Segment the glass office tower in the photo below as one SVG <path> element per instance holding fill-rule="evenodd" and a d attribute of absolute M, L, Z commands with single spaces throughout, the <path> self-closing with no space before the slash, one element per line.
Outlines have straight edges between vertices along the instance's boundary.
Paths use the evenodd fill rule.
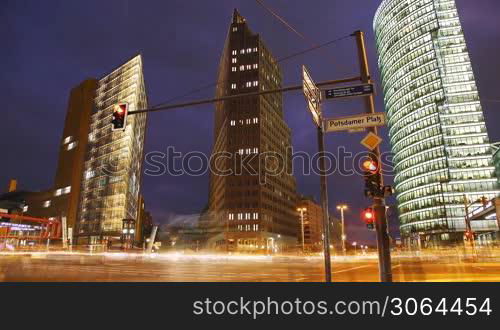
<path fill-rule="evenodd" d="M 140 182 L 146 124 L 146 114 L 128 116 L 126 131 L 112 131 L 111 127 L 113 108 L 118 103 L 125 102 L 129 103 L 129 111 L 147 108 L 147 99 L 143 75 L 142 58 L 138 55 L 106 76 L 99 80 L 95 96 L 93 113 L 90 120 L 90 130 L 87 151 L 82 180 L 82 188 L 76 236 L 78 243 L 86 244 L 88 237 L 88 244 L 112 240 L 119 240 L 122 232 L 122 223 L 124 219 L 137 219 Z"/>
<path fill-rule="evenodd" d="M 493 198 L 498 195 L 499 190 L 492 159 L 492 150 L 485 124 L 481 105 L 463 32 L 454 0 L 384 0 L 376 13 L 374 24 L 385 105 L 388 117 L 390 142 L 394 154 L 395 178 L 401 232 L 406 244 L 417 244 L 421 246 L 431 246 L 462 241 L 465 228 L 465 209 L 466 199 L 471 203 L 482 197 Z M 496 221 L 479 221 L 472 224 L 474 231 L 498 231 Z"/>

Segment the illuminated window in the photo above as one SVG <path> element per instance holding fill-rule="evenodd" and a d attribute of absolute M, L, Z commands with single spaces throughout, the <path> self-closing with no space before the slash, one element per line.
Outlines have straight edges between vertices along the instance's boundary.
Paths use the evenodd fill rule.
<path fill-rule="evenodd" d="M 238 28 L 237 27 L 233 27 L 232 30 L 232 32 L 237 32 L 238 30 Z"/>
<path fill-rule="evenodd" d="M 232 58 L 232 62 L 233 64 L 237 63 L 237 58 Z"/>
<path fill-rule="evenodd" d="M 58 189 L 56 190 L 54 195 L 56 196 L 60 196 L 62 193 L 62 189 Z"/>
<path fill-rule="evenodd" d="M 237 67 L 232 67 L 232 72 L 237 72 Z"/>
<path fill-rule="evenodd" d="M 237 50 L 233 50 L 232 53 L 232 55 L 237 55 Z"/>
<path fill-rule="evenodd" d="M 48 200 L 44 202 L 43 205 L 44 208 L 47 208 L 51 206 L 51 202 L 52 201 Z"/>
<path fill-rule="evenodd" d="M 64 146 L 65 145 L 71 142 L 72 138 L 72 136 L 69 136 L 65 138 L 63 142 Z"/>
<path fill-rule="evenodd" d="M 234 84 L 231 84 L 231 89 L 234 90 L 237 88 L 237 84 L 236 83 L 232 83 Z"/>
<path fill-rule="evenodd" d="M 253 69 L 258 69 L 258 64 L 253 64 Z"/>
<path fill-rule="evenodd" d="M 71 186 L 66 186 L 68 187 L 65 187 L 62 191 L 63 194 L 69 194 L 71 191 Z"/>
<path fill-rule="evenodd" d="M 232 126 L 236 126 L 236 121 L 235 120 L 231 120 L 230 125 Z"/>
<path fill-rule="evenodd" d="M 28 212 L 29 207 L 27 206 L 29 205 L 25 205 L 23 208 L 23 212 Z"/>

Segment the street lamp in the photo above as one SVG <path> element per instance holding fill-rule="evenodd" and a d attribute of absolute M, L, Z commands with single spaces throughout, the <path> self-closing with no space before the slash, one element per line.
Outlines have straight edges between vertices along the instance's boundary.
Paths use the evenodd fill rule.
<path fill-rule="evenodd" d="M 345 233 L 345 228 L 344 211 L 348 209 L 348 206 L 344 204 L 342 204 L 337 206 L 337 210 L 339 210 L 341 214 L 341 223 L 342 231 L 341 235 L 342 243 L 342 249 L 345 256 L 346 253 L 346 248 L 345 244 L 347 237 Z"/>
<path fill-rule="evenodd" d="M 297 212 L 300 212 L 301 220 L 301 224 L 302 242 L 302 251 L 304 254 L 305 248 L 305 244 L 304 239 L 305 241 L 304 228 L 304 212 L 308 211 L 306 210 L 308 209 L 303 207 L 301 208 L 297 208 Z"/>
<path fill-rule="evenodd" d="M 355 256 L 357 252 L 357 242 L 353 242 L 352 245 L 354 246 L 355 250 Z"/>

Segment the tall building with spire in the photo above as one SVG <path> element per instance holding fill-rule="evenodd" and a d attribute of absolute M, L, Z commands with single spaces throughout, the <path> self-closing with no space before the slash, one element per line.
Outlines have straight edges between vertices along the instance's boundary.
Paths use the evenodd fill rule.
<path fill-rule="evenodd" d="M 481 205 L 479 201 L 482 197 L 493 198 L 498 195 L 499 189 L 492 157 L 492 147 L 489 139 L 469 54 L 454 0 L 383 0 L 375 16 L 374 25 L 386 112 L 388 116 L 389 132 L 396 174 L 395 183 L 399 212 L 401 234 L 406 243 L 422 246 L 433 246 L 461 242 L 466 228 L 465 204 L 473 204 L 470 208 Z M 496 221 L 485 220 L 472 222 L 472 229 L 478 233 L 499 230 Z"/>
<path fill-rule="evenodd" d="M 138 215 L 139 195 L 146 126 L 146 114 L 128 116 L 126 129 L 122 131 L 112 131 L 111 127 L 113 108 L 118 103 L 125 102 L 129 104 L 129 111 L 147 108 L 148 104 L 143 74 L 142 55 L 138 55 L 97 81 L 95 92 L 93 96 L 83 170 L 81 174 L 81 190 L 75 235 L 79 243 L 92 244 L 99 242 L 120 239 L 122 232 L 122 223 L 124 219 L 137 219 Z"/>
<path fill-rule="evenodd" d="M 298 220 L 295 209 L 296 199 L 296 184 L 291 172 L 292 160 L 287 150 L 291 145 L 291 132 L 284 120 L 282 95 L 278 93 L 264 95 L 242 97 L 222 102 L 216 104 L 210 186 L 209 209 L 211 219 L 212 247 L 229 250 L 253 251 L 277 249 L 297 244 Z M 258 34 L 254 34 L 250 29 L 245 19 L 235 9 L 220 62 L 216 97 L 222 97 L 281 88 L 282 76 L 279 65 Z"/>

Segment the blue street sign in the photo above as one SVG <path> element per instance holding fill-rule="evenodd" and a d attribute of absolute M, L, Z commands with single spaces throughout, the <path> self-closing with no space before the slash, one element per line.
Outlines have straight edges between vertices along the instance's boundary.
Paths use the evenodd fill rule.
<path fill-rule="evenodd" d="M 335 88 L 333 89 L 325 90 L 325 99 L 334 99 L 354 97 L 365 96 L 374 94 L 374 84 L 364 84 L 360 85 L 345 87 Z"/>

